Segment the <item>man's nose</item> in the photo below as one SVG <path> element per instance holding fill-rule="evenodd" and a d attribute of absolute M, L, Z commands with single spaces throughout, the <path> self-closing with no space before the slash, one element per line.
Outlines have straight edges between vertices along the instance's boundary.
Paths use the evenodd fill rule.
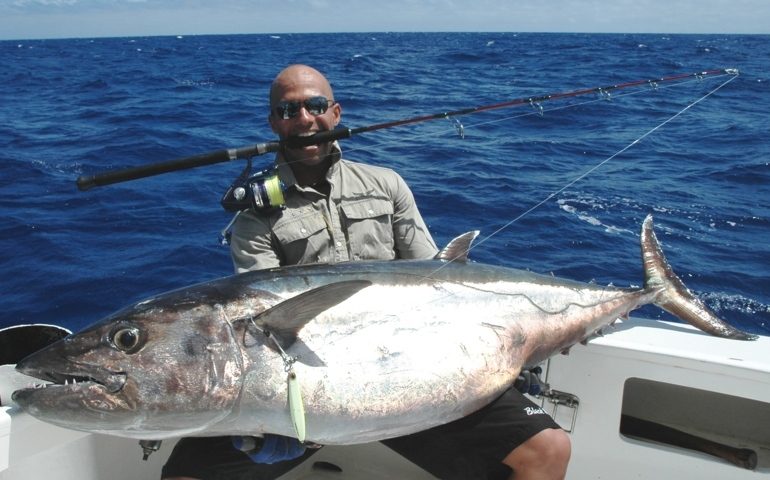
<path fill-rule="evenodd" d="M 303 104 L 299 110 L 295 118 L 294 117 L 295 122 L 302 124 L 312 124 L 314 121 L 314 117 L 307 109 Z"/>

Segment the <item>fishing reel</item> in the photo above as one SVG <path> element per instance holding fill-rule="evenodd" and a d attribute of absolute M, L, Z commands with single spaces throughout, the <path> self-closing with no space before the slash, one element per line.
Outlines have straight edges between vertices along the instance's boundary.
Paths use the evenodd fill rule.
<path fill-rule="evenodd" d="M 256 212 L 270 213 L 277 210 L 285 208 L 285 198 L 283 194 L 286 188 L 284 184 L 280 179 L 276 167 L 263 170 L 255 174 L 251 173 L 252 166 L 251 159 L 248 159 L 246 167 L 227 190 L 220 201 L 223 208 L 229 212 L 234 212 L 233 218 L 220 233 L 220 244 L 225 245 L 229 244 L 231 236 L 231 229 L 239 215 L 243 212 L 250 209 Z"/>
<path fill-rule="evenodd" d="M 249 159 L 245 169 L 226 191 L 220 202 L 224 209 L 229 212 L 239 212 L 249 209 L 259 212 L 270 211 L 286 207 L 283 193 L 286 188 L 284 184 L 280 179 L 276 168 L 274 167 L 261 171 L 255 174 L 251 174 L 251 159 Z"/>

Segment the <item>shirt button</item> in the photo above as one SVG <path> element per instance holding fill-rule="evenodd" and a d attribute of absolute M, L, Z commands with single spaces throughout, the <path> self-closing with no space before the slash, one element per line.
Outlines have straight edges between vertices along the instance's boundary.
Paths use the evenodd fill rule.
<path fill-rule="evenodd" d="M 304 234 L 306 233 L 306 229 L 305 228 L 301 228 L 300 231 L 303 235 Z"/>
<path fill-rule="evenodd" d="M 374 214 L 374 211 L 371 209 L 369 209 L 368 212 L 369 215 Z"/>
<path fill-rule="evenodd" d="M 337 241 L 336 244 L 337 247 L 341 247 L 341 245 L 342 245 L 340 241 Z"/>

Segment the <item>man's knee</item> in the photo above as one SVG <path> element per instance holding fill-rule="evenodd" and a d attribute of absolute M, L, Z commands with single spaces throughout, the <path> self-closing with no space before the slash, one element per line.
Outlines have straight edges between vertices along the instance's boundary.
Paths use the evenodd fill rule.
<path fill-rule="evenodd" d="M 546 429 L 535 435 L 510 452 L 503 462 L 512 468 L 515 472 L 522 473 L 536 470 L 541 471 L 546 470 L 551 472 L 550 478 L 562 478 L 566 473 L 567 466 L 571 455 L 571 446 L 570 439 L 567 433 L 560 429 Z"/>
<path fill-rule="evenodd" d="M 552 462 L 565 464 L 569 461 L 571 454 L 571 444 L 569 436 L 564 430 L 558 429 L 546 429 L 533 437 L 529 440 L 534 440 L 534 448 L 538 453 Z"/>

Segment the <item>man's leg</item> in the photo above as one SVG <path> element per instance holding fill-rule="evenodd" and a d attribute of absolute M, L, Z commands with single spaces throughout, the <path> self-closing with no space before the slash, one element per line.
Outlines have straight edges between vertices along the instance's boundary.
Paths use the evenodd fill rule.
<path fill-rule="evenodd" d="M 571 453 L 571 446 L 569 436 L 562 429 L 546 429 L 531 437 L 512 451 L 502 462 L 513 469 L 514 473 L 512 477 L 516 480 L 561 480 L 565 478 L 567 468 Z"/>
<path fill-rule="evenodd" d="M 229 436 L 217 437 L 183 438 L 178 442 L 163 469 L 161 479 L 166 480 L 272 480 L 282 475 L 298 465 L 318 450 L 309 448 L 305 454 L 296 459 L 272 464 L 264 464 L 254 463 L 248 455 L 236 449 L 233 445 Z"/>
<path fill-rule="evenodd" d="M 435 476 L 443 480 L 456 479 L 460 480 L 483 479 L 505 480 L 511 478 L 521 479 L 536 478 L 563 479 L 570 453 L 569 437 L 542 409 L 513 388 L 486 407 L 459 420 L 412 435 L 383 441 L 387 446 Z M 532 472 L 553 462 L 555 474 L 547 477 L 527 477 Z"/>

